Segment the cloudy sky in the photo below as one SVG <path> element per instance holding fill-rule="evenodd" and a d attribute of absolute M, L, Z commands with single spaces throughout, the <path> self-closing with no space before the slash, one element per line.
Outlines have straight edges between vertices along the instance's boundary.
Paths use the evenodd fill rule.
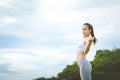
<path fill-rule="evenodd" d="M 98 39 L 98 43 L 94 46 L 92 46 L 91 51 L 87 56 L 87 59 L 91 61 L 93 60 L 95 55 L 95 51 L 101 49 L 107 49 L 120 48 L 120 23 L 119 25 L 120 18 L 119 13 L 120 15 L 120 1 L 118 0 L 0 0 L 0 80 L 31 80 L 35 78 L 42 77 L 40 76 L 47 77 L 56 76 L 58 72 L 60 72 L 64 69 L 66 65 L 71 64 L 75 61 L 76 51 L 76 45 L 82 37 L 81 27 L 83 23 L 88 22 L 94 25 L 95 34 Z"/>

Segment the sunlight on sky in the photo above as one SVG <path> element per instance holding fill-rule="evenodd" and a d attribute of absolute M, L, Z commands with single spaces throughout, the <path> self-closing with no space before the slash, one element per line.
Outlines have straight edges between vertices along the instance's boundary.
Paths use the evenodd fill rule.
<path fill-rule="evenodd" d="M 93 60 L 95 55 L 95 51 L 99 49 L 112 49 L 115 47 L 120 47 L 119 42 L 120 41 L 119 34 L 120 34 L 119 27 L 120 26 L 119 22 L 120 18 L 119 13 L 119 9 L 120 5 L 118 0 L 99 0 L 101 1 L 95 0 L 90 1 L 84 0 L 0 0 L 0 79 L 3 80 L 31 80 L 38 77 L 47 77 L 56 76 L 59 71 L 60 73 L 62 69 L 63 70 L 66 65 L 71 64 L 75 61 L 76 53 L 76 46 L 79 41 L 82 37 L 81 27 L 83 23 L 88 22 L 94 25 L 95 34 L 98 39 L 98 43 L 94 46 L 92 46 L 90 53 L 86 56 L 89 61 Z"/>

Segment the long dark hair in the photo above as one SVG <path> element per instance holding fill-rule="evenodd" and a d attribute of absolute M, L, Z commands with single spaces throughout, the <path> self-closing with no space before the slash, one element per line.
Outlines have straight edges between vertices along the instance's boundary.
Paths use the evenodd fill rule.
<path fill-rule="evenodd" d="M 93 26 L 89 23 L 85 23 L 82 25 L 87 25 L 87 26 L 91 31 L 91 36 L 94 37 L 94 43 L 93 41 L 94 45 L 97 41 L 96 36 L 95 38 Z"/>

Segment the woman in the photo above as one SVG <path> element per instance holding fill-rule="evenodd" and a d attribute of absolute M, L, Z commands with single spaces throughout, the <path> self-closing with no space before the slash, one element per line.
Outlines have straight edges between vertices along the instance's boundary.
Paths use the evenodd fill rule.
<path fill-rule="evenodd" d="M 91 80 L 91 72 L 92 68 L 90 62 L 86 60 L 86 56 L 90 49 L 90 47 L 92 43 L 95 44 L 96 43 L 96 39 L 94 35 L 93 25 L 92 27 L 92 25 L 88 23 L 84 23 L 82 27 L 83 37 L 83 41 L 79 43 L 78 47 L 76 48 L 78 48 L 77 51 L 77 55 L 76 59 L 80 70 L 80 74 L 81 80 Z"/>

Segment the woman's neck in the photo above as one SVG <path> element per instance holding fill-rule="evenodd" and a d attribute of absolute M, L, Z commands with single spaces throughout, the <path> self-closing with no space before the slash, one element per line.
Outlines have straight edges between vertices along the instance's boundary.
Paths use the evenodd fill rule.
<path fill-rule="evenodd" d="M 91 37 L 89 36 L 83 36 L 84 39 Z"/>

